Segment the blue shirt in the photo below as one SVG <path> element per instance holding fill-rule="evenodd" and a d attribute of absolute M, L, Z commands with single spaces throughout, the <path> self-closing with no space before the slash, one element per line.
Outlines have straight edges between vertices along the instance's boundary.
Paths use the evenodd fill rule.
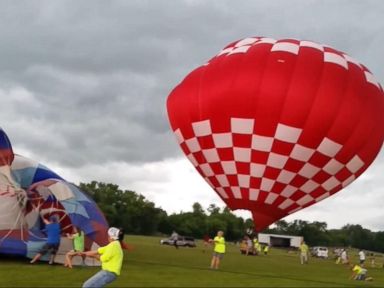
<path fill-rule="evenodd" d="M 51 223 L 46 225 L 45 230 L 47 233 L 47 243 L 50 244 L 59 244 L 60 242 L 60 224 L 58 223 Z"/>

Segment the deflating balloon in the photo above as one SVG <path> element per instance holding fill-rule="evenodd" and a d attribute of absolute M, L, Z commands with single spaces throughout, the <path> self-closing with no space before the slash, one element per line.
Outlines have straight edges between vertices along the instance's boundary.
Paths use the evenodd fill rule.
<path fill-rule="evenodd" d="M 382 88 L 371 73 L 364 65 L 341 51 L 309 41 L 289 39 L 278 40 L 262 37 L 251 37 L 230 44 L 205 64 L 191 72 L 170 94 L 167 101 L 168 115 L 172 129 L 183 151 L 201 175 L 231 209 L 247 209 L 252 211 L 256 229 L 260 230 L 277 220 L 327 198 L 347 186 L 366 170 L 381 149 L 384 135 L 384 96 Z"/>
<path fill-rule="evenodd" d="M 43 232 L 44 226 L 43 218 L 48 219 L 53 215 L 58 216 L 62 232 L 61 243 L 59 250 L 59 254 L 54 260 L 58 262 L 63 262 L 63 256 L 72 248 L 70 240 L 66 237 L 66 233 L 73 233 L 74 226 L 84 232 L 86 250 L 107 244 L 106 232 L 109 226 L 102 213 L 94 202 L 74 185 L 65 180 L 45 166 L 25 157 L 13 153 L 10 142 L 4 131 L 0 129 L 0 253 L 26 256 L 32 258 L 46 241 L 46 236 Z"/>

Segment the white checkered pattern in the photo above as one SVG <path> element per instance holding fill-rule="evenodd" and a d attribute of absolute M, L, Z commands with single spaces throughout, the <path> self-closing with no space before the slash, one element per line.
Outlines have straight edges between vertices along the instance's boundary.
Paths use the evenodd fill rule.
<path fill-rule="evenodd" d="M 337 155 L 342 148 L 340 144 L 326 137 L 321 141 L 316 148 L 306 147 L 298 143 L 302 130 L 295 127 L 291 127 L 282 123 L 278 124 L 273 137 L 254 134 L 254 127 L 256 123 L 254 119 L 246 119 L 232 118 L 230 127 L 228 132 L 216 133 L 209 120 L 192 123 L 192 129 L 195 135 L 191 138 L 185 139 L 180 129 L 173 131 L 188 158 L 204 178 L 217 192 L 224 200 L 232 198 L 253 201 L 261 201 L 267 204 L 275 204 L 286 213 L 291 213 L 321 200 L 332 194 L 351 183 L 356 177 L 357 173 L 363 168 L 364 162 L 357 154 L 346 162 L 341 162 L 337 159 Z M 291 152 L 286 155 L 276 152 L 273 145 L 274 141 L 282 141 L 292 146 Z M 234 147 L 236 137 L 249 137 L 251 147 Z M 265 160 L 255 161 L 251 155 L 262 152 L 269 156 Z M 319 164 L 314 160 L 316 154 L 320 154 L 322 158 L 327 160 Z M 294 169 L 289 165 L 289 161 L 295 161 L 296 165 Z M 207 147 L 207 137 L 211 138 L 211 146 Z M 233 159 L 228 159 L 228 155 L 232 155 Z M 322 177 L 315 178 L 321 172 Z M 268 176 L 273 171 L 275 176 Z M 222 160 L 224 153 L 226 157 Z"/>
<path fill-rule="evenodd" d="M 237 54 L 242 54 L 247 53 L 250 48 L 257 45 L 270 45 L 272 54 L 274 52 L 284 52 L 296 55 L 299 54 L 301 49 L 315 49 L 322 52 L 324 56 L 323 59 L 325 63 L 329 63 L 333 65 L 337 65 L 345 69 L 349 69 L 352 64 L 358 67 L 362 70 L 367 82 L 372 84 L 382 91 L 382 88 L 371 73 L 355 59 L 328 46 L 309 41 L 302 41 L 291 39 L 291 41 L 283 40 L 279 41 L 271 38 L 259 37 L 252 37 L 243 39 L 224 49 L 217 54 L 216 58 L 223 55 L 227 56 Z M 205 64 L 209 66 L 209 63 Z"/>

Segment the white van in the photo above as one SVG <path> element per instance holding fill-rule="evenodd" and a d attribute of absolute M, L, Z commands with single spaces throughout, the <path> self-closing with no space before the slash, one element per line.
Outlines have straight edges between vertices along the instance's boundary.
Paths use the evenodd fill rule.
<path fill-rule="evenodd" d="M 328 258 L 328 248 L 326 247 L 316 246 L 318 247 L 312 247 L 311 250 L 311 255 L 317 257 L 324 258 Z"/>

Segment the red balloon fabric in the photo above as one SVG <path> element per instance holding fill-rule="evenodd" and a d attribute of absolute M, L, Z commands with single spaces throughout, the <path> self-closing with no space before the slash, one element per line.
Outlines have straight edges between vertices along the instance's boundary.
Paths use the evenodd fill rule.
<path fill-rule="evenodd" d="M 252 211 L 256 230 L 260 231 L 272 223 L 290 214 L 321 201 L 347 186 L 366 170 L 381 149 L 384 136 L 384 90 L 366 67 L 346 54 L 332 48 L 309 41 L 290 39 L 277 40 L 263 37 L 251 37 L 230 44 L 208 62 L 190 73 L 170 94 L 167 101 L 168 114 L 171 126 L 183 151 L 201 175 L 218 194 L 231 210 L 246 209 Z"/>

